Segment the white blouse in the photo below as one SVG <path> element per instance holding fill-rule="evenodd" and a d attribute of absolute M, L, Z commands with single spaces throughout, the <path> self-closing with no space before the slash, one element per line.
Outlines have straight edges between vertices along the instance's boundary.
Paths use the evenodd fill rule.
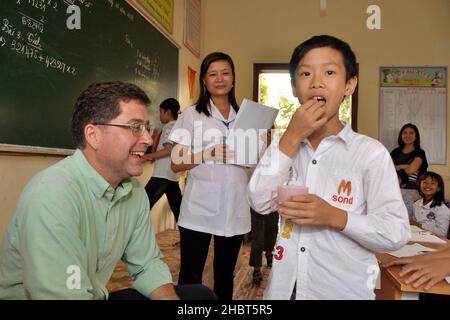
<path fill-rule="evenodd" d="M 171 181 L 178 182 L 180 177 L 181 173 L 176 173 L 171 170 L 171 157 L 167 156 L 162 158 L 156 159 L 152 176 L 154 177 L 163 178 Z M 162 132 L 160 138 L 159 143 L 156 150 L 158 151 L 164 148 L 165 144 L 173 144 L 172 141 L 168 140 L 169 135 L 176 121 L 171 121 L 163 126 Z"/>
<path fill-rule="evenodd" d="M 414 219 L 421 225 L 423 229 L 430 231 L 446 238 L 449 226 L 450 212 L 449 208 L 443 203 L 439 206 L 431 207 L 430 208 L 432 201 L 431 201 L 425 205 L 423 203 L 423 199 L 419 199 L 419 200 L 415 202 L 413 207 Z"/>
<path fill-rule="evenodd" d="M 246 198 L 246 189 L 248 181 L 247 173 L 245 168 L 228 164 L 221 164 L 210 161 L 199 165 L 190 170 L 181 205 L 178 225 L 188 229 L 228 237 L 247 233 L 251 230 L 250 210 Z M 169 139 L 181 145 L 192 147 L 192 152 L 197 153 L 211 146 L 222 143 L 228 129 L 224 123 L 228 123 L 231 130 L 236 113 L 232 107 L 226 121 L 211 100 L 210 117 L 196 111 L 194 106 L 186 108 L 179 117 L 172 130 Z"/>

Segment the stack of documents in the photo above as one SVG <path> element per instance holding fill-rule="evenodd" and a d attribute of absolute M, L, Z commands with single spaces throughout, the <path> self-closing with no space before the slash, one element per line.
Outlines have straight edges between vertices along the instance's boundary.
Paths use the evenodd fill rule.
<path fill-rule="evenodd" d="M 417 242 L 423 242 L 441 244 L 446 244 L 446 241 L 441 239 L 438 237 L 434 235 L 429 231 L 424 230 L 416 226 L 411 226 L 411 234 L 412 236 L 410 241 Z"/>
<path fill-rule="evenodd" d="M 420 244 L 414 243 L 416 244 L 408 245 L 408 244 L 404 246 L 398 250 L 391 252 L 386 252 L 389 254 L 396 257 L 400 258 L 402 257 L 413 256 L 429 252 L 435 251 L 435 249 L 429 248 L 424 246 Z"/>

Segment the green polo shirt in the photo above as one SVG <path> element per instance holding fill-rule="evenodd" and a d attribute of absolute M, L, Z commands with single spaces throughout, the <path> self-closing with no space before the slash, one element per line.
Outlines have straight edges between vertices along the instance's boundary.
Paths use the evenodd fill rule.
<path fill-rule="evenodd" d="M 133 287 L 146 297 L 155 289 L 172 281 L 170 271 L 162 259 L 162 255 L 157 244 L 150 218 L 148 197 L 136 178 L 123 181 L 115 190 L 93 169 L 79 149 L 72 155 L 36 175 L 27 185 L 20 196 L 15 213 L 0 247 L 0 299 L 107 299 L 108 292 L 105 286 L 109 280 L 119 259 L 123 260 L 127 267 L 129 273 L 134 279 Z"/>

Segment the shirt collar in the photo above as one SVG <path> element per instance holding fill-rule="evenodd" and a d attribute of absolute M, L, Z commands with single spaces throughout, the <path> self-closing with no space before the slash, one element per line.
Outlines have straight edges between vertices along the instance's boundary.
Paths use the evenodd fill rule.
<path fill-rule="evenodd" d="M 352 129 L 350 125 L 342 121 L 341 122 L 344 126 L 344 128 L 335 136 L 341 139 L 345 144 L 347 148 L 351 148 L 350 147 L 356 136 L 356 134 Z"/>
<path fill-rule="evenodd" d="M 345 148 L 349 149 L 351 145 L 355 138 L 356 134 L 352 129 L 349 124 L 345 123 L 346 122 L 341 121 L 342 125 L 344 126 L 338 134 L 329 136 L 324 139 L 330 139 L 330 140 L 334 139 L 338 139 L 344 142 Z M 308 139 L 306 139 L 301 143 L 307 145 L 311 148 L 311 145 Z"/>
<path fill-rule="evenodd" d="M 93 168 L 88 161 L 80 149 L 76 149 L 75 153 L 72 156 L 75 162 L 78 166 L 80 170 L 81 175 L 89 182 L 88 187 L 98 199 L 105 197 L 110 201 L 119 199 L 120 197 L 124 196 L 130 192 L 132 188 L 132 183 L 130 179 L 123 180 L 115 190 L 94 168 Z"/>
<path fill-rule="evenodd" d="M 211 115 L 216 119 L 221 121 L 230 122 L 234 120 L 236 116 L 236 113 L 233 107 L 230 104 L 230 110 L 229 114 L 228 119 L 225 119 L 222 114 L 214 103 L 212 99 L 210 99 L 210 104 L 209 102 L 210 107 Z"/>
<path fill-rule="evenodd" d="M 427 209 L 431 209 L 431 203 L 434 201 L 431 201 L 426 204 L 424 204 L 424 199 L 422 199 L 424 198 L 420 199 L 420 204 L 423 208 Z"/>

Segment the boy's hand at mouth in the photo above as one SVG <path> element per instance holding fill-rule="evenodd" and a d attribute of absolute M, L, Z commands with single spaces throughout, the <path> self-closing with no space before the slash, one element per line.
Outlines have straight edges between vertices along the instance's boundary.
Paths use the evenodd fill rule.
<path fill-rule="evenodd" d="M 326 112 L 325 106 L 326 100 L 322 97 L 315 97 L 307 101 L 299 108 L 296 111 L 292 117 L 288 127 L 282 138 L 281 138 L 279 146 L 281 151 L 291 158 L 294 156 L 298 149 L 299 144 L 305 139 L 309 137 L 312 133 L 326 124 L 327 120 L 325 116 Z"/>

